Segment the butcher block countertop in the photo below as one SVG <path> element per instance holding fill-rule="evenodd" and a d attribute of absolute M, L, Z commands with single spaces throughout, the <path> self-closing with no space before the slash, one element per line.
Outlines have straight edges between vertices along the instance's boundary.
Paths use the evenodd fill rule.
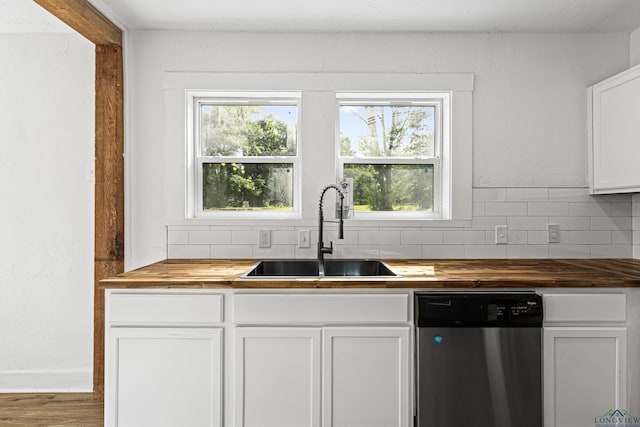
<path fill-rule="evenodd" d="M 452 260 L 386 260 L 387 264 L 402 277 L 394 278 L 315 278 L 243 279 L 239 277 L 255 264 L 258 260 L 177 260 L 171 259 L 156 263 L 100 281 L 95 297 L 94 338 L 94 395 L 96 399 L 104 397 L 104 365 L 105 289 L 211 288 L 226 289 L 292 289 L 337 288 L 348 289 L 385 288 L 389 289 L 434 288 L 480 288 L 623 288 L 640 287 L 640 260 L 626 259 L 545 259 L 541 260 L 525 259 L 512 260 L 494 259 Z"/>
<path fill-rule="evenodd" d="M 241 275 L 257 262 L 257 260 L 177 260 L 169 259 L 101 281 L 100 288 L 176 288 L 182 287 L 239 289 L 244 288 L 485 288 L 508 287 L 640 287 L 640 260 L 628 259 L 535 259 L 411 260 L 388 260 L 384 261 L 401 277 L 367 278 L 319 278 L 315 277 L 266 279 L 262 278 L 242 279 Z"/>

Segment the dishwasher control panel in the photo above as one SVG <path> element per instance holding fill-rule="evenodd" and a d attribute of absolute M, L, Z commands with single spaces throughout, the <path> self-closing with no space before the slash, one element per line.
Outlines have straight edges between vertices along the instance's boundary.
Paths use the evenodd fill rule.
<path fill-rule="evenodd" d="M 516 293 L 415 293 L 415 303 L 416 325 L 421 326 L 458 326 L 499 327 L 503 326 L 518 327 L 540 326 L 542 322 L 542 297 L 535 293 L 524 292 Z"/>

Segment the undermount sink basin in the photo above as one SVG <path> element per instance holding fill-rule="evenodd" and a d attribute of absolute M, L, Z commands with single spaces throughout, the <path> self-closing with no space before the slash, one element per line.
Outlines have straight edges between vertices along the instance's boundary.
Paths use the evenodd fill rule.
<path fill-rule="evenodd" d="M 270 278 L 323 277 L 399 277 L 384 262 L 377 260 L 345 259 L 337 259 L 325 260 L 324 265 L 324 274 L 322 274 L 318 260 L 313 260 L 268 260 L 260 261 L 240 277 L 243 278 Z"/>

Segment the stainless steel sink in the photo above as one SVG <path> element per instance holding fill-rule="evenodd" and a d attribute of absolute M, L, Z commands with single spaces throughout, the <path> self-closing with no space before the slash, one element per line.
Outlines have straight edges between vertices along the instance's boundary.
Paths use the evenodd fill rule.
<path fill-rule="evenodd" d="M 372 277 L 383 276 L 398 276 L 384 262 L 377 260 L 325 260 L 325 265 L 324 272 L 325 276 L 329 276 L 333 277 L 338 276 Z"/>
<path fill-rule="evenodd" d="M 276 277 L 296 277 L 319 276 L 319 265 L 317 260 L 265 260 L 259 262 L 240 277 L 245 278 L 254 278 L 265 277 L 269 278 Z"/>
<path fill-rule="evenodd" d="M 324 273 L 317 260 L 299 259 L 295 260 L 268 260 L 260 261 L 240 277 L 243 278 L 280 278 L 327 277 L 337 278 L 344 277 L 399 277 L 385 263 L 379 260 L 343 259 L 336 260 L 327 258 L 324 262 Z"/>

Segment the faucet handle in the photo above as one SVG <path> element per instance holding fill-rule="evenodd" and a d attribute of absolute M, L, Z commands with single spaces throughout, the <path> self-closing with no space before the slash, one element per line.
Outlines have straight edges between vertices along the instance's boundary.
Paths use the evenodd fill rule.
<path fill-rule="evenodd" d="M 323 253 L 328 254 L 332 254 L 333 252 L 333 242 L 331 241 L 329 247 L 321 247 L 320 250 Z"/>

